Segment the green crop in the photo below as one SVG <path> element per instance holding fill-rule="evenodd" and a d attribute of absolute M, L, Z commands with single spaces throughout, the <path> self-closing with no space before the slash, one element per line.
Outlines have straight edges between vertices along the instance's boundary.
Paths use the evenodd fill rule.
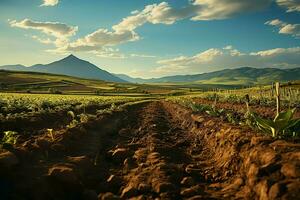
<path fill-rule="evenodd" d="M 15 145 L 17 142 L 17 140 L 19 137 L 18 133 L 13 131 L 5 131 L 1 141 L 0 144 L 1 142 L 1 146 L 5 148 L 5 147 Z"/>
<path fill-rule="evenodd" d="M 273 120 L 261 118 L 255 113 L 251 113 L 251 116 L 259 129 L 268 134 L 270 134 L 274 137 L 284 137 L 289 135 L 290 134 L 294 135 L 292 136 L 298 135 L 300 130 L 295 127 L 300 127 L 300 119 L 293 119 L 293 115 L 294 115 L 296 109 L 289 109 L 285 112 L 282 112 L 277 115 Z"/>

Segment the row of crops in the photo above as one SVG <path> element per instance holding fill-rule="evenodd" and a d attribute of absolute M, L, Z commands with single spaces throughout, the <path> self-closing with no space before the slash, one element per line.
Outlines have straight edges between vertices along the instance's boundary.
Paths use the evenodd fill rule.
<path fill-rule="evenodd" d="M 250 98 L 250 103 L 254 105 L 271 106 L 276 105 L 276 101 L 275 97 L 276 93 L 275 83 L 270 86 L 266 86 L 254 87 L 245 89 L 231 90 L 216 90 L 202 93 L 195 96 L 200 97 L 209 100 L 213 100 L 217 99 L 222 102 L 239 103 L 245 103 L 245 94 L 252 98 Z M 280 87 L 280 95 L 281 105 L 287 107 L 296 107 L 300 108 L 300 89 L 296 87 L 290 87 L 285 85 Z M 194 96 L 189 96 L 192 97 Z"/>
<path fill-rule="evenodd" d="M 300 137 L 300 123 L 299 112 L 297 113 L 300 107 L 300 97 L 297 90 L 293 90 L 289 88 L 280 89 L 279 82 L 270 96 L 266 95 L 261 95 L 258 89 L 255 94 L 252 90 L 251 95 L 242 90 L 238 90 L 238 92 L 234 93 L 232 91 L 228 92 L 207 92 L 200 94 L 190 96 L 176 97 L 170 97 L 168 100 L 182 105 L 191 109 L 195 112 L 204 113 L 213 117 L 217 117 L 235 125 L 248 126 L 256 131 L 258 131 L 276 138 L 296 138 Z M 269 117 L 263 117 L 265 113 L 261 113 L 265 110 L 275 112 L 271 115 L 276 117 L 273 118 Z M 230 108 L 225 108 L 224 103 L 231 104 Z M 253 107 L 259 108 L 266 107 L 262 110 L 258 109 L 254 110 Z"/>
<path fill-rule="evenodd" d="M 60 132 L 60 130 L 65 130 L 73 128 L 94 119 L 99 115 L 120 109 L 122 105 L 126 105 L 145 100 L 145 98 L 137 97 L 107 96 L 91 96 L 73 95 L 23 94 L 0 93 L 0 146 L 10 146 L 15 144 L 23 138 L 26 142 L 27 137 L 28 138 L 40 135 L 49 135 L 52 137 Z"/>
<path fill-rule="evenodd" d="M 135 97 L 109 96 L 93 96 L 71 95 L 62 95 L 40 94 L 20 94 L 4 93 L 0 93 L 0 113 L 5 116 L 7 115 L 20 114 L 41 112 L 47 110 L 66 110 L 77 107 L 77 109 L 81 108 L 83 109 L 86 107 L 93 105 L 98 105 L 98 106 L 111 104 L 123 103 L 127 102 L 136 101 L 145 98 Z"/>

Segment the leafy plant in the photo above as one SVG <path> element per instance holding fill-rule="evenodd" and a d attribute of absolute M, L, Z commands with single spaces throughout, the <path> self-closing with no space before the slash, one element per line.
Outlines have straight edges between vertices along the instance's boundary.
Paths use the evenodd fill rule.
<path fill-rule="evenodd" d="M 210 107 L 206 105 L 192 103 L 190 105 L 191 109 L 195 112 L 204 112 L 210 109 Z"/>
<path fill-rule="evenodd" d="M 225 110 L 223 109 L 217 109 L 214 107 L 213 107 L 208 110 L 206 110 L 206 113 L 212 116 L 217 117 L 218 117 L 224 114 L 225 112 Z"/>
<path fill-rule="evenodd" d="M 11 131 L 5 131 L 3 137 L 1 141 L 1 146 L 3 146 L 3 147 L 15 145 L 17 142 L 18 137 L 19 137 L 17 132 Z"/>
<path fill-rule="evenodd" d="M 292 133 L 294 135 L 299 134 L 300 129 L 295 129 L 295 127 L 299 127 L 300 125 L 300 119 L 293 119 L 293 116 L 296 110 L 297 109 L 289 109 L 285 112 L 282 112 L 277 115 L 273 120 L 268 119 L 264 119 L 260 117 L 255 113 L 251 113 L 251 117 L 253 118 L 258 128 L 264 132 L 268 134 L 270 134 L 274 137 L 284 137 Z"/>
<path fill-rule="evenodd" d="M 238 124 L 239 123 L 239 119 L 237 117 L 234 113 L 226 113 L 226 120 L 230 123 L 234 124 Z"/>

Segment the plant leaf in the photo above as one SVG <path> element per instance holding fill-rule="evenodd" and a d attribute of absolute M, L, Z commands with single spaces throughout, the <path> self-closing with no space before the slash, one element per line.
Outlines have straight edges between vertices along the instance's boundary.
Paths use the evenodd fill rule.
<path fill-rule="evenodd" d="M 273 121 L 268 119 L 264 119 L 260 118 L 257 114 L 253 113 L 252 114 L 252 115 L 254 119 L 258 125 L 259 126 L 263 128 L 271 131 L 275 126 L 274 127 L 274 123 Z"/>
<path fill-rule="evenodd" d="M 285 112 L 282 112 L 278 115 L 275 117 L 274 122 L 276 123 L 278 121 L 290 121 L 288 120 L 292 119 L 293 116 L 295 112 L 295 109 L 290 109 Z"/>

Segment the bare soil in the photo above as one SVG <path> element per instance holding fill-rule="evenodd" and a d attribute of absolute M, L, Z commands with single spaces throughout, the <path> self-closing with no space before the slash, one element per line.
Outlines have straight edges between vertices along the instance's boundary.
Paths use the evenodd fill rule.
<path fill-rule="evenodd" d="M 2 198 L 11 199 L 134 199 L 266 199 L 300 199 L 300 144 L 279 140 L 257 134 L 248 129 L 225 123 L 220 119 L 194 113 L 176 104 L 163 101 L 154 101 L 129 106 L 122 111 L 106 114 L 72 129 L 60 130 L 53 139 L 47 135 L 41 135 L 27 141 L 10 151 L 0 152 L 0 190 Z"/>

